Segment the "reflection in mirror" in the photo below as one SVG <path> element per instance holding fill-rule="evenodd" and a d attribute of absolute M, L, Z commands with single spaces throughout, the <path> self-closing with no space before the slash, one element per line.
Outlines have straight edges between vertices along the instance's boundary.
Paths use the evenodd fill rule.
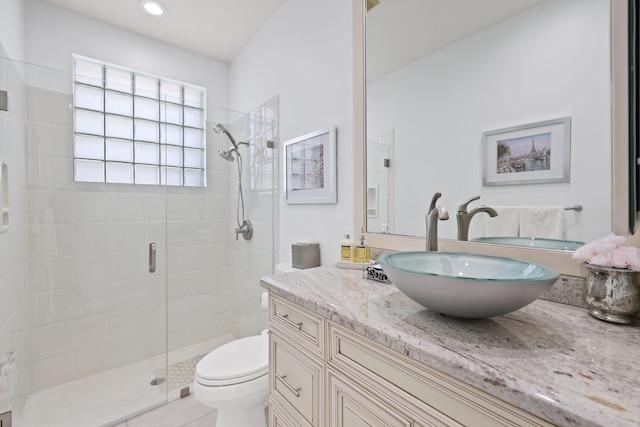
<path fill-rule="evenodd" d="M 582 242 L 552 239 L 517 237 L 481 237 L 473 239 L 475 242 L 528 247 L 532 248 L 551 249 L 572 251 L 585 244 Z"/>
<path fill-rule="evenodd" d="M 490 230 L 511 228 L 510 237 L 535 237 L 587 242 L 611 232 L 610 0 L 534 0 L 514 2 L 510 0 L 459 0 L 455 2 L 438 2 L 419 0 L 382 1 L 366 14 L 367 127 L 367 232 L 425 236 L 425 216 L 432 194 L 442 192 L 439 202 L 453 214 L 458 206 L 477 195 L 481 198 L 468 206 L 470 210 L 486 205 L 511 215 L 475 215 L 469 224 L 468 240 L 492 236 Z M 483 143 L 483 134 L 503 129 L 518 129 L 524 126 L 524 132 L 507 134 L 510 140 L 539 135 L 525 125 L 570 117 L 568 182 L 531 182 L 528 175 L 541 171 L 512 170 L 508 185 L 483 185 L 483 170 L 496 164 L 498 153 Z M 451 220 L 439 223 L 439 237 L 447 239 L 457 239 L 456 215 L 451 215 Z M 543 148 L 529 141 L 531 149 L 550 156 L 550 164 L 563 159 L 559 151 L 563 146 Z M 546 219 L 532 218 L 533 211 L 543 211 Z M 520 225 L 526 216 L 528 231 L 523 234 Z M 582 205 L 582 211 L 563 208 Z"/>

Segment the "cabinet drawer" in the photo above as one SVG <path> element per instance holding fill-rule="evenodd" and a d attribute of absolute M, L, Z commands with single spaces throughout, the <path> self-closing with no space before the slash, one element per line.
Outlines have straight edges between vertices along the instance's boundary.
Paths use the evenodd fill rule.
<path fill-rule="evenodd" d="M 304 355 L 287 342 L 286 338 L 280 336 L 274 331 L 270 335 L 270 399 L 280 402 L 286 407 L 295 411 L 307 422 L 312 426 L 322 426 L 323 406 L 324 368 L 322 363 Z"/>
<path fill-rule="evenodd" d="M 298 422 L 292 420 L 291 415 L 287 414 L 276 402 L 270 402 L 269 411 L 269 416 L 270 420 L 269 425 L 271 427 L 300 427 Z"/>
<path fill-rule="evenodd" d="M 291 338 L 291 341 L 298 345 L 302 345 L 307 349 L 323 358 L 324 350 L 324 319 L 320 316 L 292 303 L 270 294 L 269 298 L 270 324 L 270 328 L 276 329 L 283 335 Z"/>
<path fill-rule="evenodd" d="M 329 363 L 340 368 L 348 374 L 373 387 L 389 387 L 416 398 L 437 412 L 447 415 L 463 425 L 501 426 L 543 426 L 548 427 L 553 425 L 508 403 L 493 397 L 486 393 L 465 384 L 443 373 L 433 369 L 402 354 L 388 349 L 338 325 L 329 322 L 328 327 L 328 355 Z"/>
<path fill-rule="evenodd" d="M 336 375 L 329 369 L 328 374 L 329 404 L 329 427 L 412 427 L 412 422 L 407 417 L 370 395 L 355 384 L 346 379 Z"/>

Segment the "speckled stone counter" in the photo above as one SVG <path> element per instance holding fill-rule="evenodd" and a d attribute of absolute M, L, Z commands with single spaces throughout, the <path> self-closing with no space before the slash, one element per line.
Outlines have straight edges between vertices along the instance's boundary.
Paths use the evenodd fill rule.
<path fill-rule="evenodd" d="M 607 427 L 640 426 L 640 324 L 621 326 L 600 321 L 590 316 L 586 309 L 542 300 L 538 300 L 526 307 L 508 315 L 480 320 L 467 320 L 448 317 L 432 312 L 407 298 L 393 285 L 362 279 L 362 271 L 323 267 L 264 277 L 260 283 L 267 290 L 367 337 L 551 422 L 563 426 L 598 426 Z"/>

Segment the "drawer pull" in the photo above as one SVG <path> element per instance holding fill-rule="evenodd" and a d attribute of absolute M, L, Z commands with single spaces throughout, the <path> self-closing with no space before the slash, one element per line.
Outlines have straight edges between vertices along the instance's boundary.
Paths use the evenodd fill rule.
<path fill-rule="evenodd" d="M 294 397 L 299 397 L 301 388 L 296 389 L 292 386 L 285 380 L 286 376 L 287 375 L 282 376 L 276 373 L 275 375 L 277 379 L 283 383 L 285 387 L 286 387 L 296 396 Z"/>
<path fill-rule="evenodd" d="M 275 317 L 292 327 L 297 329 L 300 330 L 302 329 L 302 324 L 304 323 L 300 322 L 298 323 L 294 322 L 288 318 L 288 314 L 281 315 L 277 313 L 275 313 Z"/>

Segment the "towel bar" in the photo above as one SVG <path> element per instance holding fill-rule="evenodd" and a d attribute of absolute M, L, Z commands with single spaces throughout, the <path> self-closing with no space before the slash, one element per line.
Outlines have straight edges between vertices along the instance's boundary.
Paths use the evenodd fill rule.
<path fill-rule="evenodd" d="M 575 206 L 565 207 L 564 210 L 571 210 L 578 211 L 582 211 L 583 208 L 582 205 L 573 205 Z"/>

